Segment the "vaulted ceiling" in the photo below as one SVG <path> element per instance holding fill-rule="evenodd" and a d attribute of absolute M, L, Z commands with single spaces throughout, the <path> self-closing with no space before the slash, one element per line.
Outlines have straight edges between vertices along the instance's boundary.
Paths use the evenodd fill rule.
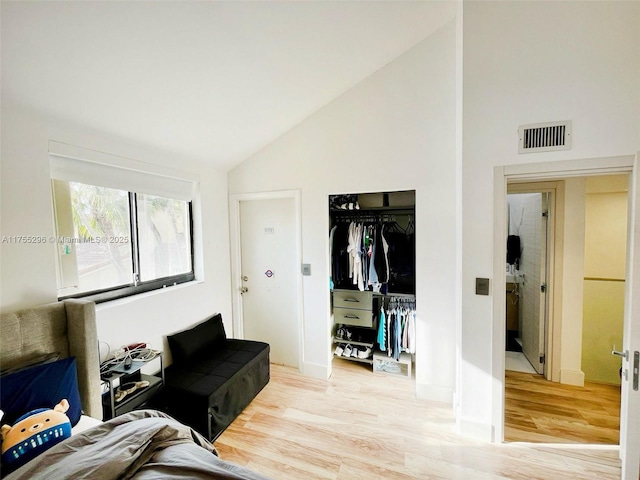
<path fill-rule="evenodd" d="M 83 2 L 79 1 L 39 2 L 1 2 L 1 56 L 2 106 L 16 105 L 136 143 L 151 146 L 181 157 L 209 162 L 222 169 L 232 168 L 454 18 L 456 1 L 298 1 L 290 2 L 268 1 Z"/>

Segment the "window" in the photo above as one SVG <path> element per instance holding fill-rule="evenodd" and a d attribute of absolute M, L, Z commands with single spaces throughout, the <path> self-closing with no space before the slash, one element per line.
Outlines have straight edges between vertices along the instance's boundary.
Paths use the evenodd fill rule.
<path fill-rule="evenodd" d="M 90 297 L 97 302 L 108 300 L 188 281 L 193 280 L 191 202 L 76 182 L 53 180 L 53 187 L 56 223 L 59 272 L 58 298 L 79 297 Z"/>
<path fill-rule="evenodd" d="M 58 298 L 81 297 L 100 302 L 187 282 L 194 279 L 194 249 L 192 205 L 199 183 L 198 175 L 169 167 L 49 140 L 49 160 L 56 232 L 55 241 L 58 272 Z"/>
<path fill-rule="evenodd" d="M 171 277 L 191 271 L 191 253 L 189 205 L 183 201 L 169 199 L 157 196 L 140 194 L 136 196 L 140 271 L 140 280 L 144 282 L 166 277 Z"/>

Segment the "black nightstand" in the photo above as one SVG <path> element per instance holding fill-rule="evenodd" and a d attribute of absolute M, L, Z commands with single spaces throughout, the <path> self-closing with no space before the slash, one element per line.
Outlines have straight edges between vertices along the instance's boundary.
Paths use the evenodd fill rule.
<path fill-rule="evenodd" d="M 110 419 L 136 409 L 144 408 L 144 407 L 164 385 L 163 355 L 161 351 L 154 358 L 147 361 L 133 361 L 130 369 L 125 369 L 124 365 L 120 365 L 112 370 L 108 373 L 101 375 L 101 379 L 107 386 L 108 391 L 102 394 L 103 414 L 105 420 Z M 117 402 L 115 398 L 118 388 L 127 384 L 131 384 L 143 381 L 148 381 L 150 385 L 140 388 L 136 388 L 133 392 L 126 394 L 123 399 Z M 159 361 L 160 369 L 159 376 L 144 374 L 140 371 L 146 364 Z"/>

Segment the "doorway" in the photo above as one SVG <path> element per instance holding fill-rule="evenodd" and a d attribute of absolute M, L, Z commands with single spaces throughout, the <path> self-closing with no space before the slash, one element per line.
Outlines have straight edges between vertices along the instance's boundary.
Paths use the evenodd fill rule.
<path fill-rule="evenodd" d="M 562 281 L 548 282 L 543 279 L 534 283 L 536 288 L 544 286 L 560 300 L 556 307 L 556 320 L 563 328 L 548 328 L 545 345 L 557 354 L 553 362 L 557 374 L 552 376 L 550 371 L 544 372 L 546 379 L 538 375 L 515 373 L 509 367 L 509 351 L 505 364 L 505 441 L 523 441 L 553 443 L 562 442 L 600 444 L 618 444 L 620 421 L 620 359 L 611 355 L 612 346 L 622 344 L 624 310 L 629 174 L 575 177 L 558 180 L 557 185 L 562 187 L 562 201 L 557 204 L 558 211 L 554 213 L 553 196 L 546 218 L 561 231 L 559 235 L 564 245 L 555 257 Z M 509 185 L 507 199 L 507 221 L 511 234 L 513 225 L 520 225 L 518 202 L 510 202 L 511 190 Z M 548 242 L 541 242 L 540 249 L 544 250 L 546 244 L 552 252 L 556 242 L 552 236 Z M 550 302 L 549 314 L 553 318 L 554 309 Z M 550 263 L 542 260 L 541 271 Z M 528 201 L 535 206 L 537 199 Z M 554 270 L 552 261 L 548 271 Z M 546 301 L 543 293 L 540 302 Z M 556 216 L 561 219 L 559 227 Z M 544 373 L 536 368 L 538 374 Z"/>
<path fill-rule="evenodd" d="M 232 267 L 234 305 L 234 331 L 235 337 L 262 341 L 270 344 L 270 362 L 300 369 L 302 358 L 302 341 L 301 262 L 299 208 L 299 192 L 278 192 L 266 194 L 238 195 L 232 201 L 231 229 L 235 263 Z"/>
<path fill-rule="evenodd" d="M 638 478 L 640 471 L 640 431 L 636 427 L 640 421 L 640 393 L 637 386 L 638 371 L 636 367 L 636 359 L 640 357 L 640 306 L 640 235 L 635 234 L 640 222 L 640 151 L 633 155 L 587 159 L 498 166 L 494 168 L 494 241 L 493 245 L 494 257 L 493 279 L 501 283 L 505 281 L 504 260 L 506 256 L 505 233 L 507 181 L 531 181 L 551 179 L 564 179 L 577 176 L 631 173 L 629 185 L 628 246 L 626 269 L 623 347 L 621 353 L 623 359 L 620 424 L 620 457 L 622 461 L 622 478 L 630 480 Z M 504 350 L 497 348 L 492 351 L 492 373 L 494 380 L 491 391 L 492 419 L 491 423 L 495 441 L 504 441 L 505 386 L 504 377 Z M 493 302 L 493 345 L 504 345 L 505 339 L 505 297 L 501 289 L 494 289 Z M 555 322 L 550 328 L 556 337 L 555 327 L 561 322 Z M 557 277 L 558 282 L 562 281 L 562 277 Z M 556 304 L 555 300 L 552 304 L 555 310 Z"/>

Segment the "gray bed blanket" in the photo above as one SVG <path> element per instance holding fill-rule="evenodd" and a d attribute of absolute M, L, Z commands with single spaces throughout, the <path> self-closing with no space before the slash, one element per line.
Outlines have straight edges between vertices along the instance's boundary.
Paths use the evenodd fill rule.
<path fill-rule="evenodd" d="M 215 448 L 200 434 L 163 413 L 152 410 L 139 410 L 122 415 L 74 436 L 53 447 L 5 478 L 9 480 L 60 479 L 98 479 L 102 480 L 119 479 L 182 479 L 265 480 L 265 477 L 246 468 L 226 462 L 218 458 Z"/>

